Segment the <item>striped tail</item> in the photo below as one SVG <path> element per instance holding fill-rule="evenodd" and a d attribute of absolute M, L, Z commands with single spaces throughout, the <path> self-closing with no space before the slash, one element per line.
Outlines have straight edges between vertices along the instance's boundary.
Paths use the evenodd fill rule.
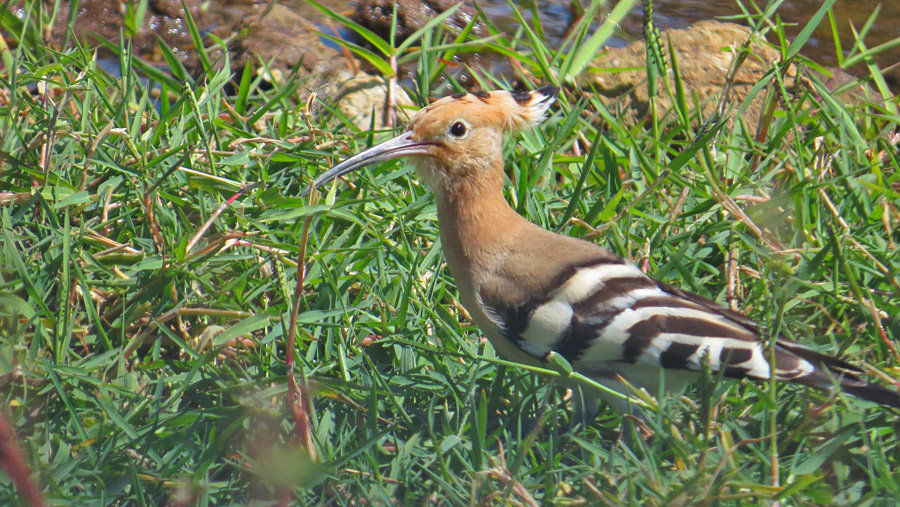
<path fill-rule="evenodd" d="M 816 367 L 814 371 L 800 378 L 792 379 L 793 382 L 823 390 L 832 391 L 837 384 L 842 391 L 858 398 L 894 408 L 900 408 L 900 393 L 875 384 L 871 384 L 859 378 L 858 374 L 862 373 L 861 369 L 837 358 L 816 352 L 800 345 L 786 340 L 779 340 L 777 344 L 778 348 L 792 355 L 807 361 Z M 776 361 L 778 361 L 778 352 L 776 352 Z"/>

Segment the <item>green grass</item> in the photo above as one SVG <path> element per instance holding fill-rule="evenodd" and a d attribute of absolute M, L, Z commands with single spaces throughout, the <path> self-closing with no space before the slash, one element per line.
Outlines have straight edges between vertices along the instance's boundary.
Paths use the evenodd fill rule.
<path fill-rule="evenodd" d="M 233 87 L 214 61 L 205 75 L 192 79 L 173 61 L 170 73 L 149 69 L 117 43 L 122 77 L 102 71 L 91 47 L 54 50 L 39 42 L 45 18 L 34 9 L 27 23 L 0 12 L 0 25 L 21 42 L 3 52 L 0 86 L 0 402 L 51 504 L 214 505 L 293 498 L 296 505 L 391 504 L 610 504 L 665 505 L 689 504 L 890 505 L 900 494 L 899 414 L 857 400 L 792 386 L 741 383 L 711 378 L 626 417 L 605 409 L 589 428 L 562 434 L 572 406 L 553 378 L 500 360 L 460 311 L 456 290 L 442 260 L 433 200 L 407 167 L 398 161 L 368 169 L 313 204 L 296 197 L 314 175 L 389 134 L 358 132 L 320 97 L 313 116 L 305 115 L 302 79 L 266 86 L 248 70 Z M 846 107 L 818 83 L 790 94 L 781 86 L 783 66 L 776 66 L 757 91 L 778 101 L 765 135 L 743 124 L 703 133 L 686 97 L 652 129 L 618 125 L 595 96 L 566 90 L 545 125 L 506 143 L 510 200 L 523 215 L 547 228 L 594 241 L 646 267 L 653 276 L 725 303 L 729 297 L 767 329 L 824 352 L 846 356 L 885 379 L 900 377 L 897 357 L 888 344 L 900 341 L 900 226 L 900 160 L 897 155 L 897 99 L 872 96 L 868 106 Z M 534 32 L 478 42 L 516 58 L 542 85 L 588 57 L 549 49 Z M 420 102 L 458 90 L 438 79 L 454 36 L 437 27 L 402 52 L 419 66 L 412 94 Z M 299 260 L 306 271 L 298 302 L 296 345 L 289 350 L 297 380 L 307 387 L 314 463 L 296 440 L 285 357 Z M 795 63 L 801 43 L 786 41 L 766 6 L 752 21 Z M 883 79 L 863 46 L 845 40 L 854 61 L 869 61 L 870 81 L 884 94 Z M 17 503 L 15 488 L 5 475 L 0 478 L 0 504 Z M 509 87 L 505 79 L 475 72 L 483 89 Z"/>

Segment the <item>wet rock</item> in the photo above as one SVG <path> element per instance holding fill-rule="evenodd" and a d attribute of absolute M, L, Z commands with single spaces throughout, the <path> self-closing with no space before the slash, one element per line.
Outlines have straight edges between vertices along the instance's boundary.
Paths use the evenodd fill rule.
<path fill-rule="evenodd" d="M 392 113 L 396 123 L 408 121 L 407 108 L 413 104 L 407 94 L 395 83 L 392 93 L 388 95 L 388 82 L 381 78 L 364 74 L 353 75 L 340 51 L 323 44 L 318 33 L 324 16 L 304 2 L 288 1 L 275 3 L 246 0 L 222 0 L 212 3 L 205 0 L 186 0 L 185 4 L 199 28 L 229 42 L 228 50 L 232 71 L 238 76 L 247 62 L 264 62 L 269 73 L 266 77 L 272 80 L 288 79 L 295 68 L 299 75 L 310 77 L 302 84 L 302 90 L 314 90 L 327 100 L 334 102 L 339 110 L 364 131 L 374 124 L 377 129 L 390 126 Z M 181 0 L 150 0 L 144 21 L 131 40 L 136 54 L 147 60 L 163 63 L 156 38 L 161 37 L 194 75 L 199 75 L 202 70 L 185 18 Z M 118 0 L 81 0 L 71 29 L 79 39 L 90 41 L 93 33 L 115 42 L 124 26 L 126 14 L 125 3 Z M 61 44 L 66 33 L 70 4 L 64 3 L 56 19 L 65 20 L 54 27 L 55 40 Z M 210 60 L 215 67 L 225 63 L 224 53 L 220 47 L 210 42 L 207 46 Z M 453 2 L 438 2 L 434 8 L 443 9 Z M 338 1 L 330 4 L 335 8 L 348 7 Z"/>
<path fill-rule="evenodd" d="M 228 47 L 233 71 L 241 71 L 248 60 L 265 62 L 275 78 L 286 77 L 296 66 L 301 75 L 312 73 L 326 73 L 344 63 L 338 50 L 323 44 L 318 33 L 319 28 L 315 23 L 295 10 L 277 3 L 272 5 L 267 3 L 248 7 L 239 21 L 228 28 L 229 34 L 221 33 L 225 30 L 217 30 L 218 35 L 232 36 Z"/>
<path fill-rule="evenodd" d="M 181 0 L 150 0 L 144 20 L 131 39 L 135 53 L 144 58 L 159 62 L 157 37 L 162 38 L 179 58 L 188 58 L 192 55 L 193 42 L 187 26 Z M 115 0 L 80 0 L 72 28 L 77 39 L 91 41 L 95 35 L 114 42 L 118 40 L 120 32 L 125 25 L 126 2 Z M 209 2 L 201 0 L 184 0 L 189 12 L 200 30 L 206 30 L 216 25 L 226 13 L 227 7 L 217 5 L 215 11 L 211 10 Z M 59 11 L 56 16 L 57 21 L 52 30 L 52 39 L 58 43 L 64 39 L 68 31 L 67 21 L 71 15 L 71 2 L 61 2 Z"/>
<path fill-rule="evenodd" d="M 378 34 L 386 40 L 390 39 L 394 3 L 397 3 L 397 40 L 401 41 L 423 26 L 431 19 L 457 4 L 460 0 L 360 0 L 352 17 L 356 22 Z M 457 11 L 446 20 L 449 25 L 461 29 L 473 20 L 478 12 L 470 2 L 465 2 Z M 479 22 L 473 29 L 473 33 L 478 36 L 485 36 L 488 32 Z"/>
<path fill-rule="evenodd" d="M 286 6 L 281 3 L 262 2 L 251 0 L 184 0 L 185 4 L 201 34 L 211 33 L 228 42 L 232 72 L 241 72 L 246 62 L 266 62 L 273 76 L 287 76 L 296 66 L 300 75 L 312 72 L 324 72 L 342 63 L 338 50 L 323 45 L 317 32 L 319 28 L 316 23 L 324 17 L 306 4 L 288 1 Z M 199 75 L 202 71 L 184 13 L 183 0 L 150 0 L 145 18 L 131 38 L 135 53 L 143 59 L 160 64 L 166 63 L 160 53 L 157 36 L 164 41 L 192 74 Z M 119 0 L 81 0 L 71 28 L 78 39 L 89 41 L 96 35 L 115 42 L 125 25 L 126 3 Z M 52 34 L 58 45 L 63 41 L 69 28 L 67 22 L 71 15 L 69 2 L 62 2 Z M 210 58 L 214 65 L 221 65 L 224 61 L 222 51 L 218 46 L 206 40 Z"/>

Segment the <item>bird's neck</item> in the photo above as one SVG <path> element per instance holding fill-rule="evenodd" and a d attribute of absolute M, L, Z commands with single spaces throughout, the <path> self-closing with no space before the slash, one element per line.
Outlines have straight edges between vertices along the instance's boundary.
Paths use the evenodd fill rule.
<path fill-rule="evenodd" d="M 480 179 L 467 179 L 450 189 L 445 189 L 437 194 L 437 208 L 442 245 L 451 271 L 461 291 L 476 290 L 480 282 L 479 275 L 491 272 L 500 264 L 514 241 L 515 233 L 523 227 L 533 226 L 509 206 L 502 193 L 502 173 L 498 172 Z"/>

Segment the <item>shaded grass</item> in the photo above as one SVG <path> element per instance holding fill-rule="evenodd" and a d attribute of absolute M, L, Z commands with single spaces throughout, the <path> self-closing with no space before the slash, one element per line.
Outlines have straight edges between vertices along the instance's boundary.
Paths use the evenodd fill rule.
<path fill-rule="evenodd" d="M 504 495 L 515 502 L 640 504 L 755 503 L 777 499 L 810 504 L 889 503 L 900 494 L 896 413 L 847 398 L 789 386 L 766 386 L 707 378 L 680 397 L 661 399 L 633 417 L 603 411 L 593 425 L 575 433 L 557 434 L 568 421 L 570 400 L 549 378 L 498 359 L 460 309 L 455 287 L 442 262 L 433 200 L 401 162 L 375 167 L 310 204 L 296 197 L 315 174 L 382 138 L 382 133 L 358 133 L 324 101 L 307 117 L 298 79 L 265 87 L 247 71 L 233 89 L 214 62 L 195 80 L 178 65 L 144 82 L 127 44 L 117 46 L 123 76 L 104 73 L 87 47 L 54 52 L 33 38 L 38 16 L 15 32 L 24 42 L 9 52 L 17 72 L 2 74 L 0 213 L 0 389 L 21 443 L 49 499 L 62 502 L 158 505 L 184 498 L 186 503 L 220 504 L 278 497 L 283 487 L 294 487 L 297 503 L 502 503 Z M 550 229 L 594 240 L 645 267 L 655 277 L 741 308 L 771 331 L 823 351 L 851 357 L 887 379 L 899 376 L 891 345 L 900 334 L 897 249 L 900 194 L 896 107 L 841 105 L 821 83 L 787 93 L 779 66 L 761 90 L 779 98 L 765 137 L 739 123 L 688 149 L 698 133 L 688 110 L 660 119 L 658 139 L 643 128 L 617 125 L 596 95 L 565 92 L 546 125 L 506 144 L 509 199 L 524 216 Z M 293 443 L 284 351 L 304 219 L 310 219 L 296 346 L 291 352 L 298 373 L 314 393 L 310 415 L 318 465 Z M 491 42 L 537 73 L 575 61 L 524 35 Z M 448 94 L 453 86 L 436 81 L 441 30 L 422 34 L 417 97 Z M 263 186 L 237 196 L 190 249 L 191 239 L 243 185 L 258 182 Z M 475 70 L 482 89 L 509 87 L 510 82 Z M 1 502 L 16 502 L 12 485 L 1 479 Z M 796 43 L 785 42 L 784 55 L 796 58 Z M 532 432 L 538 419 L 546 432 Z"/>

